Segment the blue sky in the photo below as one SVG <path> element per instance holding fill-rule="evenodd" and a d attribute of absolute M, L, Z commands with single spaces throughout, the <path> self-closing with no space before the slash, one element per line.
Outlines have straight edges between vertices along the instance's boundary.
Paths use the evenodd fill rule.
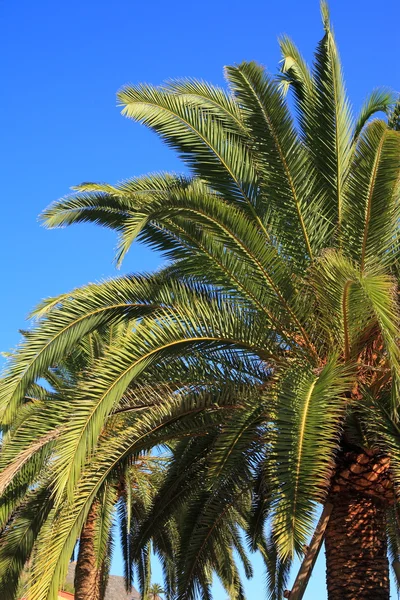
<path fill-rule="evenodd" d="M 150 171 L 183 170 L 176 157 L 145 129 L 121 117 L 115 101 L 116 89 L 128 82 L 158 83 L 167 78 L 191 76 L 223 84 L 222 66 L 246 59 L 256 59 L 274 72 L 280 59 L 276 39 L 281 32 L 291 34 L 309 60 L 321 33 L 318 0 L 203 0 L 197 3 L 178 0 L 161 1 L 49 0 L 0 0 L 2 94 L 0 98 L 2 193 L 2 213 L 0 239 L 2 292 L 0 298 L 2 320 L 0 350 L 7 350 L 18 342 L 18 329 L 26 327 L 25 315 L 41 299 L 117 273 L 112 262 L 115 239 L 113 234 L 86 224 L 65 230 L 47 231 L 38 224 L 37 215 L 52 201 L 67 193 L 72 185 L 88 180 L 115 181 Z M 350 96 L 356 110 L 371 87 L 385 85 L 400 90 L 398 0 L 388 0 L 381 7 L 371 0 L 331 0 L 331 12 L 343 61 Z M 155 269 L 160 264 L 160 257 L 141 247 L 134 247 L 125 261 L 121 272 Z M 305 598 L 324 600 L 324 565 L 320 563 Z M 264 574 L 258 562 L 256 576 L 248 586 L 249 596 L 263 597 Z M 216 600 L 224 600 L 224 593 L 216 587 Z M 117 574 L 120 567 L 118 557 L 112 567 Z"/>

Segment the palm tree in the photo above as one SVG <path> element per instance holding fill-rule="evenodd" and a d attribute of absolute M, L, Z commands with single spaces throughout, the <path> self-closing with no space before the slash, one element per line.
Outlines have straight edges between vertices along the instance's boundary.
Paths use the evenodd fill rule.
<path fill-rule="evenodd" d="M 119 262 L 136 238 L 163 252 L 173 263 L 154 277 L 123 277 L 50 299 L 38 310 L 39 323 L 13 357 L 2 386 L 1 407 L 4 431 L 17 416 L 27 387 L 90 332 L 112 322 L 126 322 L 128 331 L 99 361 L 76 390 L 75 417 L 60 435 L 58 470 L 54 484 L 56 500 L 67 494 L 74 508 L 59 511 L 57 536 L 45 532 L 41 538 L 53 547 L 48 557 L 38 551 L 38 565 L 50 564 L 45 575 L 37 568 L 33 600 L 45 600 L 56 580 L 77 523 L 81 526 L 110 466 L 136 443 L 142 427 L 150 440 L 152 431 L 162 425 L 167 436 L 214 426 L 220 409 L 234 403 L 242 419 L 220 420 L 221 435 L 212 441 L 210 463 L 203 464 L 203 482 L 219 475 L 219 496 L 209 483 L 207 510 L 199 511 L 199 478 L 194 498 L 189 496 L 190 476 L 186 486 L 189 499 L 183 509 L 196 517 L 194 527 L 186 529 L 187 554 L 181 544 L 177 568 L 178 597 L 191 600 L 199 589 L 208 591 L 212 568 L 224 569 L 217 549 L 223 547 L 219 506 L 239 506 L 239 489 L 253 497 L 253 538 L 261 523 L 269 527 L 268 543 L 260 542 L 267 561 L 276 563 L 283 574 L 294 553 L 302 554 L 320 505 L 333 506 L 326 534 L 327 582 L 329 599 L 389 599 L 387 537 L 393 556 L 399 556 L 397 498 L 400 474 L 399 401 L 399 312 L 398 295 L 400 143 L 400 106 L 386 90 L 375 90 L 367 99 L 357 119 L 353 119 L 326 4 L 322 3 L 324 34 L 310 69 L 291 40 L 282 37 L 283 71 L 275 78 L 254 62 L 225 68 L 229 91 L 190 79 L 157 86 L 126 86 L 118 95 L 125 115 L 152 128 L 188 165 L 191 176 L 153 175 L 130 180 L 118 185 L 82 184 L 74 194 L 52 205 L 42 217 L 50 228 L 88 220 L 115 229 L 120 235 Z M 177 389 L 119 432 L 108 455 L 100 438 L 104 421 L 116 410 L 128 386 L 141 385 L 146 382 L 172 380 Z M 228 503 L 224 477 L 226 467 L 243 474 Z M 224 524 L 224 534 L 249 513 L 246 507 Z M 243 398 L 242 374 L 254 388 L 252 399 Z M 238 596 L 239 585 L 230 571 L 230 596 Z M 258 456 L 254 454 L 253 439 L 260 439 Z M 294 115 L 285 97 L 292 93 Z M 207 386 L 197 383 L 204 370 Z M 212 546 L 206 533 L 212 522 Z M 250 469 L 239 469 L 244 456 Z M 87 462 L 96 447 L 95 460 Z M 234 532 L 228 542 L 234 548 Z"/>
<path fill-rule="evenodd" d="M 16 598 L 16 590 L 30 581 L 29 572 L 34 564 L 35 540 L 55 506 L 51 493 L 51 474 L 54 470 L 57 457 L 57 448 L 55 442 L 66 422 L 73 417 L 71 397 L 78 382 L 104 351 L 105 347 L 117 338 L 118 328 L 111 328 L 100 335 L 96 332 L 88 336 L 58 365 L 49 369 L 46 375 L 47 386 L 34 385 L 25 399 L 25 403 L 3 447 L 2 465 L 7 465 L 3 471 L 1 504 L 3 529 L 0 535 L 0 581 L 1 597 L 6 600 Z M 107 584 L 113 545 L 112 532 L 116 506 L 118 511 L 127 589 L 132 585 L 134 563 L 132 557 L 131 539 L 133 533 L 144 516 L 162 475 L 163 458 L 142 455 L 135 458 L 128 456 L 117 464 L 92 502 L 85 522 L 80 532 L 74 586 L 76 600 L 103 600 Z M 110 425 L 106 424 L 102 435 L 106 437 Z M 29 561 L 28 577 L 25 568 Z M 125 395 L 125 405 L 129 404 L 129 400 Z M 20 460 L 12 462 L 16 454 Z M 149 575 L 141 573 L 147 579 Z"/>
<path fill-rule="evenodd" d="M 86 465 L 86 481 L 81 489 L 74 490 L 72 502 L 68 503 L 68 494 L 61 494 L 59 504 L 53 505 L 59 468 L 58 462 L 65 440 L 60 434 L 60 429 L 74 423 L 83 399 L 76 394 L 76 387 L 87 380 L 88 372 L 82 365 L 82 346 L 90 351 L 89 362 L 93 362 L 93 354 L 104 348 L 98 335 L 90 333 L 56 369 L 52 368 L 47 376 L 58 395 L 47 399 L 49 392 L 35 384 L 31 387 L 42 394 L 42 402 L 33 401 L 33 393 L 26 396 L 24 405 L 13 425 L 3 449 L 0 482 L 3 498 L 18 485 L 18 479 L 24 466 L 30 471 L 41 448 L 50 449 L 51 472 L 42 469 L 40 487 L 37 482 L 29 497 L 22 493 L 20 503 L 0 539 L 0 588 L 6 600 L 15 600 L 15 588 L 10 585 L 11 579 L 17 584 L 27 558 L 32 555 L 30 578 L 38 584 L 30 588 L 30 594 L 54 594 L 65 578 L 65 568 L 80 532 L 80 542 L 75 584 L 76 594 L 87 598 L 98 594 L 103 572 L 95 547 L 99 547 L 99 532 L 107 545 L 111 511 L 120 492 L 121 476 L 127 481 L 128 471 L 120 466 L 127 463 L 137 466 L 136 474 L 140 473 L 143 451 L 162 444 L 179 459 L 179 469 L 186 471 L 176 478 L 184 487 L 170 501 L 165 497 L 162 525 L 154 526 L 146 542 L 136 548 L 139 531 L 138 526 L 145 513 L 141 508 L 137 518 L 129 517 L 125 508 L 130 502 L 119 503 L 121 528 L 127 582 L 132 582 L 132 566 L 137 565 L 142 590 L 145 595 L 148 576 L 148 549 L 150 541 L 163 564 L 167 597 L 174 595 L 176 580 L 175 558 L 177 554 L 177 539 L 183 524 L 193 522 L 186 506 L 187 487 L 193 492 L 203 479 L 204 455 L 210 439 L 220 434 L 221 412 L 234 412 L 255 397 L 253 368 L 250 380 L 246 378 L 246 361 L 231 363 L 239 373 L 229 375 L 231 387 L 223 382 L 228 380 L 228 372 L 219 359 L 218 372 L 212 372 L 209 360 L 198 357 L 195 364 L 174 365 L 173 370 L 163 368 L 137 379 L 135 386 L 130 386 L 103 426 L 94 457 L 90 455 Z M 248 575 L 252 571 L 237 528 L 245 523 L 244 514 L 250 510 L 250 498 L 248 494 L 219 520 L 219 537 L 224 536 L 222 546 L 220 541 L 213 568 L 233 597 L 242 592 L 239 574 L 233 558 L 233 549 L 237 549 Z M 219 502 L 229 486 L 237 492 L 237 486 L 224 469 Z M 203 443 L 185 447 L 190 435 Z M 209 589 L 212 581 L 208 572 L 202 586 Z M 159 486 L 152 468 L 151 480 L 153 487 Z M 125 496 L 133 486 L 124 484 Z M 114 338 L 115 347 L 122 343 L 121 338 Z M 247 471 L 246 487 L 250 486 L 250 477 Z M 102 514 L 99 520 L 99 506 Z"/>
<path fill-rule="evenodd" d="M 157 600 L 158 596 L 165 593 L 163 587 L 159 584 L 155 583 L 150 585 L 148 593 L 149 597 L 152 600 Z"/>

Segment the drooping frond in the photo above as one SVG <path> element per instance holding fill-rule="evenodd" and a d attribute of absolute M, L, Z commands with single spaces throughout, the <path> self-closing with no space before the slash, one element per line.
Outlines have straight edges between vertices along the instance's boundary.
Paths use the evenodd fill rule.
<path fill-rule="evenodd" d="M 255 471 L 253 491 L 252 503 L 247 525 L 246 532 L 247 539 L 250 549 L 254 552 L 263 548 L 265 540 L 265 532 L 267 520 L 270 516 L 271 504 L 271 490 L 268 475 L 262 460 Z"/>
<path fill-rule="evenodd" d="M 353 140 L 357 141 L 363 129 L 370 118 L 378 112 L 382 112 L 386 114 L 390 114 L 391 109 L 395 103 L 395 94 L 391 90 L 383 88 L 377 88 L 370 93 L 366 99 L 361 109 L 354 127 Z"/>
<path fill-rule="evenodd" d="M 289 88 L 293 90 L 296 102 L 297 112 L 300 119 L 311 109 L 314 93 L 314 83 L 311 71 L 305 60 L 294 43 L 288 36 L 284 35 L 279 39 L 279 43 L 282 56 L 282 81 L 281 85 L 285 89 Z M 306 124 L 302 123 L 303 127 Z"/>
<path fill-rule="evenodd" d="M 209 83 L 190 78 L 170 80 L 164 85 L 166 90 L 183 96 L 187 101 L 198 102 L 200 107 L 204 109 L 205 105 L 209 104 L 216 113 L 224 121 L 228 122 L 232 120 L 233 127 L 246 132 L 243 116 L 238 105 L 232 96 L 223 89 Z"/>
<path fill-rule="evenodd" d="M 31 490 L 27 493 L 25 500 L 17 510 L 7 528 L 7 536 L 0 546 L 0 589 L 1 597 L 5 600 L 15 600 L 18 589 L 26 562 L 30 557 L 37 537 L 52 508 L 49 479 L 45 479 L 37 489 Z"/>
<path fill-rule="evenodd" d="M 166 480 L 154 500 L 154 506 L 143 526 L 143 530 L 139 535 L 136 545 L 139 549 L 152 530 L 157 531 L 175 517 L 180 537 L 180 551 L 175 557 L 177 572 L 178 593 L 180 597 L 191 598 L 198 594 L 207 594 L 211 575 L 214 571 L 231 598 L 241 597 L 242 593 L 240 579 L 231 551 L 233 546 L 243 562 L 247 576 L 251 576 L 251 569 L 238 529 L 244 525 L 242 510 L 248 511 L 249 491 L 248 469 L 252 459 L 250 451 L 246 456 L 241 456 L 241 449 L 235 448 L 236 465 L 225 469 L 223 474 L 218 475 L 213 468 L 210 472 L 206 465 L 213 463 L 213 454 L 218 452 L 215 443 L 218 439 L 217 430 L 215 435 L 211 435 L 181 443 L 175 448 Z M 244 409 L 238 409 L 239 414 Z"/>
<path fill-rule="evenodd" d="M 58 442 L 59 454 L 60 490 L 68 483 L 69 491 L 73 488 L 81 466 L 87 455 L 94 449 L 105 420 L 117 406 L 128 386 L 149 369 L 168 363 L 186 363 L 187 351 L 208 352 L 208 359 L 218 363 L 218 352 L 231 348 L 239 352 L 266 360 L 275 360 L 276 341 L 275 334 L 270 342 L 268 326 L 261 326 L 252 321 L 255 315 L 238 307 L 232 306 L 219 295 L 207 294 L 203 295 L 195 294 L 196 302 L 174 307 L 171 315 L 167 309 L 158 313 L 157 319 L 149 318 L 136 325 L 135 330 L 122 336 L 109 348 L 105 357 L 98 360 L 92 370 L 90 390 L 87 385 L 87 374 L 75 391 L 71 402 L 74 406 L 73 417 L 66 426 Z M 191 292 L 187 288 L 180 291 L 189 299 Z M 157 396 L 157 390 L 148 389 L 144 393 Z M 214 360 L 212 352 L 216 352 Z"/>
<path fill-rule="evenodd" d="M 99 285 L 90 285 L 76 290 L 46 311 L 39 325 L 30 331 L 25 337 L 17 351 L 11 355 L 8 368 L 6 369 L 0 396 L 1 402 L 3 426 L 14 416 L 24 397 L 26 390 L 39 377 L 46 373 L 49 366 L 56 364 L 86 335 L 94 330 L 111 322 L 132 321 L 157 311 L 166 302 L 171 305 L 174 297 L 166 291 L 169 286 L 169 270 L 152 277 L 125 277 L 107 281 Z M 153 303 L 154 294 L 158 296 L 158 300 Z M 167 295 L 163 295 L 165 289 Z"/>
<path fill-rule="evenodd" d="M 123 114 L 148 126 L 160 135 L 165 142 L 177 151 L 182 158 L 190 167 L 192 171 L 227 199 L 240 204 L 253 204 L 253 198 L 257 188 L 257 179 L 245 138 L 241 127 L 234 128 L 233 118 L 208 101 L 200 101 L 192 96 L 175 93 L 173 89 L 159 88 L 148 85 L 139 86 L 127 86 L 118 93 L 118 99 L 123 107 Z"/>
<path fill-rule="evenodd" d="M 359 262 L 361 270 L 370 261 L 380 260 L 382 264 L 391 263 L 398 252 L 399 245 L 398 236 L 399 210 L 398 205 L 400 174 L 400 133 L 390 130 L 384 121 L 374 120 L 365 129 L 359 140 L 353 162 L 347 195 L 343 210 L 343 236 L 346 241 L 345 246 L 351 257 Z"/>
<path fill-rule="evenodd" d="M 126 413 L 122 413 L 114 418 L 113 427 L 100 441 L 95 456 L 88 463 L 75 489 L 71 503 L 65 501 L 57 512 L 50 514 L 46 526 L 42 527 L 37 544 L 37 553 L 33 570 L 33 583 L 30 593 L 32 600 L 53 600 L 61 581 L 65 577 L 67 565 L 77 538 L 94 499 L 108 475 L 123 458 L 129 455 L 137 456 L 142 452 L 156 445 L 166 443 L 184 435 L 205 432 L 218 421 L 218 411 L 230 406 L 232 401 L 230 397 L 219 397 L 217 407 L 213 407 L 216 397 L 205 394 L 200 398 L 197 394 L 182 400 L 178 396 L 169 402 L 164 402 L 150 411 L 143 413 L 139 419 Z M 213 410 L 204 412 L 205 407 Z"/>
<path fill-rule="evenodd" d="M 135 239 L 148 222 L 148 216 L 141 211 L 142 206 L 148 199 L 168 196 L 176 188 L 185 189 L 190 183 L 190 179 L 186 177 L 167 174 L 153 174 L 128 180 L 116 186 L 112 186 L 107 184 L 85 183 L 75 187 L 76 192 L 52 204 L 42 213 L 41 219 L 48 228 L 63 227 L 76 223 L 89 222 L 101 225 L 116 230 L 120 235 L 117 249 L 116 262 L 120 264 L 129 248 Z"/>
<path fill-rule="evenodd" d="M 272 502 L 274 514 L 272 528 L 279 555 L 283 561 L 292 557 L 295 551 L 300 553 L 312 528 L 314 512 L 317 504 L 324 501 L 334 464 L 334 456 L 339 444 L 345 408 L 343 393 L 350 389 L 351 381 L 345 367 L 332 358 L 318 375 L 314 373 L 303 365 L 293 366 L 284 376 L 279 384 L 279 389 L 275 410 L 271 409 L 276 430 L 274 435 L 271 431 L 273 461 L 271 467 Z"/>
<path fill-rule="evenodd" d="M 265 543 L 259 547 L 266 567 L 266 578 L 268 597 L 267 595 L 268 600 L 281 600 L 283 594 L 287 587 L 290 569 L 292 562 L 290 558 L 282 559 L 279 555 L 277 546 L 272 537 L 269 537 Z"/>

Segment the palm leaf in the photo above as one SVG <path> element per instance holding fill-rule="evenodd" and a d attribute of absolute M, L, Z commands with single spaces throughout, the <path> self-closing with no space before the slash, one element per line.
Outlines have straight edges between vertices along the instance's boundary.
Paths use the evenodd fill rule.
<path fill-rule="evenodd" d="M 272 452 L 274 469 L 271 474 L 272 480 L 273 534 L 281 560 L 290 559 L 295 551 L 300 553 L 312 528 L 314 515 L 317 504 L 324 501 L 333 467 L 335 453 L 338 448 L 345 407 L 343 400 L 343 393 L 350 388 L 350 380 L 345 368 L 332 358 L 318 376 L 303 365 L 293 366 L 282 378 L 277 400 L 275 421 L 276 433 L 272 436 Z M 321 423 L 321 414 L 325 417 Z"/>

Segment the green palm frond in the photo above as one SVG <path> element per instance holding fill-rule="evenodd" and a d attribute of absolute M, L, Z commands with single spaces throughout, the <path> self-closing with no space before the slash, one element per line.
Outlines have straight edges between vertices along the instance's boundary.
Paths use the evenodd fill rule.
<path fill-rule="evenodd" d="M 208 103 L 212 109 L 216 111 L 216 114 L 220 116 L 221 120 L 226 121 L 232 120 L 232 126 L 246 133 L 245 125 L 243 120 L 243 116 L 238 105 L 231 96 L 224 89 L 208 83 L 191 78 L 184 78 L 186 79 L 169 80 L 164 87 L 168 91 L 184 96 L 188 101 L 195 102 L 197 101 L 199 106 L 203 109 Z"/>
<path fill-rule="evenodd" d="M 279 554 L 278 547 L 271 536 L 264 544 L 260 545 L 260 551 L 266 567 L 267 589 L 268 593 L 267 600 L 281 600 L 283 594 L 287 587 L 290 569 L 292 562 L 290 558 L 282 559 Z"/>
<path fill-rule="evenodd" d="M 366 99 L 357 118 L 353 133 L 354 141 L 357 141 L 363 129 L 370 118 L 378 112 L 382 112 L 389 115 L 391 109 L 395 103 L 395 95 L 393 91 L 383 88 L 378 88 L 373 90 Z"/>
<path fill-rule="evenodd" d="M 264 455 L 263 440 L 264 435 L 268 435 L 265 420 L 267 410 L 261 400 L 261 395 L 254 394 L 254 396 L 249 398 L 240 411 L 236 411 L 231 418 L 226 420 L 222 426 L 218 436 L 213 445 L 212 452 L 208 462 L 210 476 L 220 477 L 227 473 L 233 474 L 237 468 L 242 473 L 245 464 L 250 463 L 254 468 Z M 252 471 L 249 467 L 248 477 L 252 478 Z"/>
<path fill-rule="evenodd" d="M 198 498 L 192 501 L 184 522 L 181 541 L 181 554 L 178 558 L 179 569 L 178 580 L 178 594 L 180 598 L 193 598 L 199 590 L 207 589 L 208 573 L 214 569 L 220 576 L 221 582 L 232 598 L 242 597 L 243 593 L 234 560 L 230 553 L 230 549 L 234 540 L 240 544 L 235 534 L 236 522 L 241 519 L 237 513 L 249 502 L 249 491 L 236 488 L 232 480 L 226 480 L 219 489 L 214 489 L 210 492 L 200 492 Z"/>
<path fill-rule="evenodd" d="M 52 418 L 43 419 L 45 403 L 35 402 L 23 406 L 20 410 L 18 416 L 18 427 L 15 422 L 12 429 L 4 439 L 0 459 L 0 494 L 3 494 L 7 487 L 12 484 L 17 474 L 37 464 L 37 468 L 46 463 L 46 459 L 50 456 L 52 449 L 61 429 L 60 423 L 64 420 L 62 416 L 62 406 L 57 403 L 49 403 L 52 407 Z"/>
<path fill-rule="evenodd" d="M 59 439 L 59 470 L 61 478 L 59 483 L 61 491 L 68 483 L 68 490 L 72 490 L 86 456 L 94 449 L 104 421 L 117 406 L 127 387 L 146 370 L 165 362 L 185 360 L 189 347 L 199 352 L 223 350 L 229 347 L 261 357 L 265 360 L 274 359 L 269 350 L 268 330 L 253 322 L 253 315 L 240 310 L 240 318 L 235 314 L 234 307 L 217 299 L 213 300 L 210 296 L 205 303 L 197 296 L 195 306 L 181 307 L 172 319 L 167 313 L 159 313 L 157 320 L 143 320 L 134 331 L 117 340 L 116 345 L 111 347 L 105 357 L 96 362 L 91 379 L 91 389 L 87 390 L 86 377 L 74 395 L 74 416 Z M 157 399 L 157 390 L 147 392 L 152 393 Z"/>
<path fill-rule="evenodd" d="M 99 441 L 95 457 L 89 461 L 75 489 L 71 502 L 64 502 L 57 511 L 53 510 L 46 523 L 42 528 L 37 543 L 37 552 L 32 577 L 34 582 L 30 591 L 32 600 L 53 599 L 61 582 L 65 576 L 68 563 L 77 538 L 86 518 L 94 499 L 109 475 L 119 462 L 128 455 L 137 456 L 142 452 L 156 445 L 165 443 L 183 435 L 205 432 L 218 420 L 218 411 L 232 406 L 230 398 L 219 397 L 218 406 L 213 408 L 215 397 L 204 394 L 201 400 L 196 395 L 182 400 L 176 398 L 159 406 L 151 412 L 143 414 L 139 420 L 124 413 L 115 417 L 113 429 Z M 205 407 L 214 409 L 204 415 Z"/>
<path fill-rule="evenodd" d="M 246 528 L 246 534 L 249 547 L 252 552 L 259 550 L 263 553 L 263 548 L 265 543 L 266 525 L 271 512 L 271 490 L 267 472 L 265 468 L 265 464 L 262 460 L 255 470 L 253 491 L 252 504 Z"/>
<path fill-rule="evenodd" d="M 24 396 L 25 392 L 29 385 L 45 372 L 49 366 L 62 359 L 67 352 L 85 335 L 101 325 L 106 324 L 112 319 L 117 321 L 127 316 L 132 319 L 140 315 L 141 311 L 148 312 L 155 309 L 147 304 L 137 305 L 128 304 L 122 297 L 116 301 L 116 296 L 111 293 L 110 285 L 105 284 L 102 289 L 103 294 L 103 306 L 94 306 L 91 301 L 90 292 L 86 297 L 86 307 L 76 296 L 66 300 L 63 304 L 63 310 L 50 312 L 42 322 L 40 328 L 33 329 L 21 344 L 17 353 L 13 354 L 3 382 L 0 400 L 3 414 L 2 419 L 4 425 L 13 417 Z M 123 286 L 119 286 L 120 294 Z"/>
<path fill-rule="evenodd" d="M 193 275 L 198 271 L 204 273 L 204 254 L 207 253 L 209 266 L 216 268 L 216 279 L 227 281 L 247 296 L 251 302 L 261 308 L 275 320 L 275 325 L 284 333 L 284 325 L 279 322 L 285 316 L 281 309 L 287 312 L 290 319 L 294 319 L 301 330 L 299 320 L 290 305 L 290 299 L 294 292 L 290 283 L 290 277 L 278 252 L 273 245 L 265 246 L 263 238 L 259 236 L 259 229 L 252 216 L 248 216 L 240 209 L 232 206 L 213 193 L 199 181 L 194 181 L 189 185 L 172 187 L 167 194 L 155 194 L 143 202 L 133 215 L 122 220 L 120 225 L 121 235 L 121 250 L 124 254 L 138 234 L 141 240 L 151 244 L 154 236 L 154 226 L 163 228 L 167 225 L 175 237 L 175 248 L 170 246 L 170 238 L 163 242 L 164 238 L 158 239 L 158 249 L 171 252 L 174 259 L 185 257 L 189 258 Z M 259 278 L 250 282 L 246 274 L 251 268 Z M 193 256 L 197 256 L 198 266 L 193 265 Z M 230 253 L 222 252 L 222 248 L 229 248 Z M 64 210 L 61 205 L 53 210 Z M 131 183 L 126 182 L 127 189 Z M 188 257 L 188 249 L 192 253 Z M 271 293 L 266 297 L 267 290 Z M 78 197 L 80 203 L 83 197 Z"/>
<path fill-rule="evenodd" d="M 280 92 L 276 81 L 268 77 L 263 68 L 255 63 L 243 63 L 235 67 L 226 67 L 226 74 L 232 90 L 241 106 L 246 121 L 257 149 L 258 167 L 261 173 L 262 194 L 270 204 L 265 206 L 264 211 L 270 213 L 267 217 L 281 220 L 282 225 L 279 229 L 280 242 L 285 243 L 285 230 L 282 223 L 286 224 L 286 236 L 298 234 L 296 247 L 293 243 L 293 238 L 287 240 L 287 250 L 293 255 L 297 251 L 301 260 L 307 253 L 310 258 L 313 253 L 304 201 L 304 186 L 308 180 L 304 172 L 308 169 L 307 155 L 303 151 L 287 106 Z M 304 247 L 299 246 L 299 235 L 304 242 Z"/>
<path fill-rule="evenodd" d="M 281 87 L 293 90 L 296 103 L 297 112 L 300 119 L 310 110 L 314 94 L 314 83 L 311 71 L 305 60 L 294 43 L 288 36 L 284 35 L 279 39 L 279 43 L 282 56 L 282 70 Z M 306 124 L 302 122 L 303 127 Z"/>
<path fill-rule="evenodd" d="M 251 395 L 241 408 L 237 408 L 231 420 L 229 414 L 224 421 L 226 428 L 225 438 L 229 438 L 229 422 L 240 420 L 236 433 L 231 436 L 237 440 L 229 451 L 230 456 L 221 472 L 216 468 L 219 456 L 224 447 L 219 426 L 214 434 L 180 442 L 173 451 L 173 457 L 164 482 L 154 500 L 154 506 L 144 523 L 134 546 L 139 549 L 144 546 L 150 535 L 164 527 L 174 518 L 178 521 L 181 552 L 175 555 L 178 571 L 178 588 L 182 597 L 191 597 L 197 592 L 207 594 L 210 573 L 215 571 L 231 598 L 242 594 L 240 579 L 229 549 L 231 545 L 235 549 L 243 563 L 246 575 L 251 576 L 252 572 L 239 530 L 244 528 L 243 515 L 248 513 L 250 487 L 257 456 L 253 451 L 257 444 L 257 437 L 250 449 L 243 440 L 245 428 L 248 437 L 254 434 L 253 419 L 249 419 L 249 402 L 257 406 L 257 402 Z M 204 479 L 205 466 L 208 478 Z M 246 419 L 249 424 L 245 427 Z"/>
<path fill-rule="evenodd" d="M 321 9 L 325 31 L 325 35 L 317 47 L 313 72 L 313 79 L 315 83 L 315 100 L 309 113 L 303 118 L 307 119 L 306 138 L 306 143 L 317 169 L 317 179 L 313 193 L 321 197 L 324 217 L 332 224 L 340 224 L 342 220 L 342 208 L 347 178 L 353 149 L 352 144 L 353 123 L 350 106 L 346 94 L 339 56 L 329 18 L 329 12 L 326 2 L 321 1 Z"/>
<path fill-rule="evenodd" d="M 396 131 L 400 131 L 400 98 L 398 97 L 392 109 L 389 113 L 388 118 L 388 126 L 392 129 Z"/>
<path fill-rule="evenodd" d="M 21 343 L 17 351 L 11 355 L 2 385 L 0 399 L 3 413 L 2 418 L 3 424 L 7 424 L 8 419 L 14 416 L 28 388 L 40 376 L 46 373 L 48 368 L 63 359 L 85 335 L 102 326 L 127 320 L 132 321 L 152 312 L 159 310 L 162 300 L 163 287 L 169 285 L 168 271 L 161 272 L 154 277 L 125 277 L 107 281 L 99 285 L 92 284 L 76 290 L 66 297 L 61 304 L 58 302 L 48 309 L 37 327 L 31 330 Z M 155 305 L 150 299 L 154 293 L 162 293 Z M 170 294 L 168 302 L 172 303 Z"/>
<path fill-rule="evenodd" d="M 118 492 L 115 486 L 107 482 L 99 494 L 99 500 L 100 510 L 95 525 L 94 549 L 96 556 L 97 566 L 100 570 L 103 564 L 107 564 L 107 560 L 109 553 L 109 549 L 111 534 L 114 518 L 114 510 L 118 496 Z"/>
<path fill-rule="evenodd" d="M 76 223 L 87 222 L 95 223 L 116 230 L 120 235 L 117 249 L 116 262 L 120 264 L 133 241 L 148 222 L 148 216 L 141 211 L 143 203 L 154 197 L 164 197 L 176 188 L 185 189 L 190 183 L 190 179 L 182 176 L 161 173 L 135 178 L 115 186 L 111 186 L 107 184 L 85 183 L 75 187 L 76 192 L 56 202 L 45 210 L 41 216 L 42 221 L 48 228 L 63 227 Z"/>
<path fill-rule="evenodd" d="M 158 88 L 148 85 L 127 86 L 118 93 L 118 99 L 123 108 L 123 114 L 150 127 L 169 145 L 177 151 L 181 157 L 199 177 L 205 181 L 226 198 L 238 203 L 254 204 L 252 200 L 256 190 L 256 176 L 242 128 L 234 128 L 232 118 L 206 100 L 202 104 L 193 98 L 171 92 L 165 88 Z"/>
<path fill-rule="evenodd" d="M 270 468 L 271 472 L 273 519 L 272 530 L 281 560 L 290 559 L 295 551 L 300 553 L 312 528 L 314 512 L 317 504 L 325 500 L 328 485 L 334 465 L 334 457 L 339 445 L 344 416 L 345 405 L 343 401 L 343 394 L 351 388 L 351 379 L 345 367 L 332 358 L 318 375 L 309 370 L 303 365 L 296 365 L 282 377 L 276 402 L 275 434 L 271 433 L 273 461 Z M 322 423 L 320 415 L 324 415 Z"/>
<path fill-rule="evenodd" d="M 355 153 L 348 193 L 343 208 L 343 231 L 346 241 L 346 246 L 352 257 L 359 262 L 362 270 L 369 260 L 375 261 L 379 259 L 383 263 L 393 261 L 393 255 L 398 253 L 398 202 L 400 171 L 400 134 L 389 129 L 384 121 L 375 120 L 365 128 L 361 136 Z"/>
<path fill-rule="evenodd" d="M 366 333 L 377 327 L 385 341 L 386 349 L 396 369 L 398 352 L 395 341 L 398 319 L 398 310 L 394 295 L 396 287 L 394 279 L 380 266 L 372 265 L 361 273 L 355 264 L 336 251 L 329 251 L 316 265 L 310 276 L 310 280 L 314 291 L 319 313 L 323 316 L 320 323 L 327 329 L 325 339 L 332 352 L 340 348 L 346 360 L 354 360 L 366 343 L 365 338 Z"/>
<path fill-rule="evenodd" d="M 0 596 L 6 600 L 15 600 L 25 565 L 30 556 L 35 542 L 43 525 L 48 517 L 52 507 L 49 479 L 44 479 L 37 489 L 28 491 L 24 501 L 14 514 L 12 521 L 8 525 L 7 536 L 0 546 Z"/>
<path fill-rule="evenodd" d="M 180 440 L 173 451 L 173 459 L 168 469 L 164 480 L 155 497 L 149 514 L 142 524 L 133 541 L 133 547 L 136 554 L 141 553 L 141 548 L 145 548 L 150 539 L 158 534 L 173 519 L 175 515 L 179 515 L 192 495 L 196 493 L 199 480 L 203 475 L 206 458 L 209 451 L 210 439 L 214 439 L 210 431 L 208 435 Z"/>

